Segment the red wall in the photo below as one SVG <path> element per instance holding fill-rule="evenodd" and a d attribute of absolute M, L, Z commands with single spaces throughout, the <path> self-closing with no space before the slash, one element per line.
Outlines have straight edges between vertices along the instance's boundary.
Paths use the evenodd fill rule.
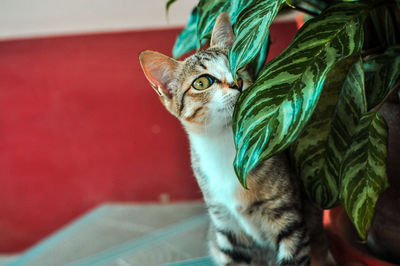
<path fill-rule="evenodd" d="M 141 71 L 138 61 L 139 52 L 146 49 L 156 50 L 169 55 L 179 29 L 149 31 L 36 39 L 0 42 L 0 252 L 13 252 L 23 250 L 77 216 L 105 201 L 158 201 L 161 194 L 167 193 L 172 201 L 201 198 L 190 168 L 187 138 L 178 121 L 165 111 Z M 288 44 L 296 28 L 292 22 L 273 26 L 271 32 L 274 43 L 271 48 L 271 56 L 275 55 Z"/>

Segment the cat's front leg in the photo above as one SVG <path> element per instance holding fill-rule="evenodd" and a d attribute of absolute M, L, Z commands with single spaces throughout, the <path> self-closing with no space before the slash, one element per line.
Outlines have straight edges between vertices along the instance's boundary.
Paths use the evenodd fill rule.
<path fill-rule="evenodd" d="M 225 205 L 214 202 L 208 202 L 208 210 L 211 220 L 209 231 L 209 247 L 210 253 L 214 260 L 219 265 L 252 265 L 252 251 L 254 247 L 254 242 L 252 238 L 243 232 L 234 216 Z"/>
<path fill-rule="evenodd" d="M 286 201 L 282 200 L 274 200 L 272 203 L 270 199 L 266 199 L 253 202 L 245 211 L 245 216 L 250 224 L 259 229 L 259 233 L 264 239 L 265 243 L 271 243 L 275 248 L 275 265 L 281 266 L 285 265 L 298 266 L 306 266 L 310 265 L 310 240 L 307 226 L 300 212 L 300 205 L 290 200 Z M 267 261 L 272 262 L 268 259 Z"/>
<path fill-rule="evenodd" d="M 250 252 L 251 248 L 241 243 L 238 243 L 238 241 L 232 232 L 218 229 L 212 224 L 209 230 L 209 247 L 210 253 L 215 262 L 219 265 L 251 265 L 252 260 Z"/>
<path fill-rule="evenodd" d="M 305 266 L 309 266 L 311 262 L 310 249 L 310 245 L 308 233 L 306 225 L 303 219 L 299 218 L 291 221 L 284 225 L 277 233 L 275 238 L 277 250 L 277 261 L 279 266 L 288 265 Z"/>

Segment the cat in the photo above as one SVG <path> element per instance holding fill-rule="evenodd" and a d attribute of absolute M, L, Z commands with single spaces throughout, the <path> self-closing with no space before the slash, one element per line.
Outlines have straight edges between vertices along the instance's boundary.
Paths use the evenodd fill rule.
<path fill-rule="evenodd" d="M 251 85 L 251 74 L 244 69 L 238 71 L 238 79 L 235 84 L 231 73 L 227 54 L 234 41 L 234 36 L 229 15 L 224 12 L 218 16 L 213 29 L 209 47 L 194 54 L 183 61 L 178 61 L 155 51 L 143 51 L 139 57 L 144 74 L 168 111 L 179 119 L 186 131 L 190 141 L 192 167 L 196 178 L 203 193 L 211 221 L 209 233 L 209 250 L 214 261 L 220 265 L 327 265 L 328 246 L 322 227 L 322 212 L 312 205 L 301 191 L 298 179 L 293 175 L 286 157 L 283 153 L 269 159 L 252 170 L 247 178 L 248 190 L 240 185 L 233 168 L 233 162 L 235 155 L 232 127 L 232 115 L 235 103 L 241 93 Z"/>

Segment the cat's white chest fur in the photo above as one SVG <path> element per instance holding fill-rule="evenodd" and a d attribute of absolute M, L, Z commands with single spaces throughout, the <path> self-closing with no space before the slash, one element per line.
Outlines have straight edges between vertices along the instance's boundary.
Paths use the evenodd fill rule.
<path fill-rule="evenodd" d="M 235 195 L 241 187 L 240 183 L 233 168 L 233 164 L 236 152 L 234 144 L 232 129 L 229 126 L 217 134 L 210 134 L 212 133 L 197 135 L 193 134 L 189 134 L 192 147 L 198 157 L 201 171 L 204 173 L 206 180 L 202 187 L 208 191 L 208 197 L 205 198 L 208 204 L 224 206 L 229 213 L 222 222 L 217 219 L 213 219 L 214 224 L 220 228 L 228 227 L 228 230 L 233 231 L 241 230 L 245 231 L 248 235 L 253 237 L 257 242 L 262 243 L 261 237 L 258 232 L 240 213 L 241 206 L 242 204 Z"/>
<path fill-rule="evenodd" d="M 228 127 L 222 131 L 217 133 L 210 133 L 198 135 L 194 134 L 189 135 L 192 147 L 199 158 L 200 168 L 207 178 L 207 188 L 209 191 L 212 198 L 212 201 L 223 205 L 232 211 L 236 210 L 237 202 L 235 199 L 235 192 L 240 185 L 233 168 L 233 163 L 235 156 L 235 147 L 234 145 L 232 129 Z"/>

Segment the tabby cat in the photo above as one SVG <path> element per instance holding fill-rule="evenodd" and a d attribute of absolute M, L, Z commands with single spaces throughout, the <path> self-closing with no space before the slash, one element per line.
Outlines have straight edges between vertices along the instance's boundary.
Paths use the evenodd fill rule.
<path fill-rule="evenodd" d="M 209 248 L 214 261 L 219 265 L 311 265 L 326 265 L 328 254 L 328 247 L 322 227 L 322 214 L 303 197 L 297 180 L 292 174 L 285 155 L 281 154 L 271 158 L 252 171 L 247 178 L 248 189 L 244 189 L 240 184 L 233 169 L 233 162 L 235 155 L 235 149 L 231 124 L 234 105 L 240 93 L 251 84 L 250 74 L 244 70 L 239 71 L 236 85 L 230 71 L 227 54 L 234 41 L 234 37 L 228 13 L 221 13 L 216 22 L 213 30 L 209 48 L 202 50 L 182 61 L 178 61 L 153 51 L 143 51 L 140 55 L 140 62 L 146 77 L 169 112 L 178 118 L 186 130 L 190 140 L 192 167 L 205 199 L 211 220 Z"/>

